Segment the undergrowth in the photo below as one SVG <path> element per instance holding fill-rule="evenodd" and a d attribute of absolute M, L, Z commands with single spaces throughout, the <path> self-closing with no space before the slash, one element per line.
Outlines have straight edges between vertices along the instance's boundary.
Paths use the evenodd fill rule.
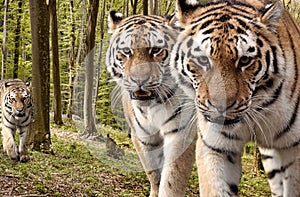
<path fill-rule="evenodd" d="M 100 129 L 104 138 L 108 133 L 125 151 L 125 156 L 119 160 L 111 158 L 107 153 L 102 141 L 94 142 L 66 137 L 60 134 L 65 132 L 76 134 L 74 129 L 70 126 L 57 127 L 53 128 L 51 137 L 54 153 L 54 155 L 31 151 L 29 152 L 31 160 L 27 163 L 12 164 L 4 153 L 0 150 L 0 196 L 31 196 L 98 196 L 109 197 L 120 196 L 125 197 L 142 196 L 148 196 L 150 188 L 146 175 L 142 170 L 141 165 L 129 139 L 125 133 L 117 132 L 109 128 L 101 127 Z M 248 197 L 255 197 L 253 196 L 265 197 L 270 196 L 267 182 L 264 174 L 256 169 L 253 154 L 245 154 L 243 157 L 243 170 L 240 187 L 240 192 L 239 196 Z M 194 168 L 188 185 L 186 197 L 199 196 L 198 179 L 196 168 Z"/>

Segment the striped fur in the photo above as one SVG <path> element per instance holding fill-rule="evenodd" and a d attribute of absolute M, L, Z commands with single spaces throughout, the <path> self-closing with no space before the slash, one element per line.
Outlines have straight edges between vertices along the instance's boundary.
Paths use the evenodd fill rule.
<path fill-rule="evenodd" d="M 22 162 L 26 162 L 29 158 L 26 154 L 26 149 L 25 145 L 26 141 L 26 137 L 28 132 L 31 121 L 31 106 L 32 108 L 31 94 L 29 89 L 29 85 L 18 79 L 6 79 L 0 81 L 0 95 L 2 119 L 2 132 L 3 148 L 6 152 L 9 157 L 14 160 L 18 160 Z M 16 143 L 14 139 L 17 128 L 20 132 L 20 138 L 19 147 Z"/>
<path fill-rule="evenodd" d="M 118 100 L 121 96 L 126 119 L 131 129 L 131 133 L 132 139 L 141 161 L 151 184 L 151 197 L 160 196 L 184 196 L 186 185 L 194 162 L 195 148 L 194 140 L 196 132 L 192 122 L 193 113 L 186 104 L 186 99 L 171 76 L 169 62 L 170 51 L 174 45 L 177 34 L 177 30 L 173 28 L 171 19 L 168 19 L 157 16 L 149 16 L 137 15 L 122 19 L 121 15 L 113 11 L 110 14 L 109 23 L 110 31 L 112 34 L 109 47 L 107 51 L 106 62 L 107 68 L 111 75 L 113 80 L 117 82 L 117 95 L 113 96 L 113 100 Z"/>
<path fill-rule="evenodd" d="M 263 157 L 263 162 L 269 181 L 273 197 L 277 196 L 292 197 L 300 196 L 299 177 L 299 168 L 300 120 L 299 112 L 300 90 L 299 70 L 300 64 L 300 31 L 296 24 L 282 7 L 280 1 L 269 5 L 267 0 L 232 0 L 214 1 L 201 6 L 196 2 L 178 1 L 177 6 L 178 17 L 184 30 L 180 34 L 171 59 L 171 65 L 174 70 L 173 74 L 183 89 L 190 95 L 194 96 L 200 130 L 196 150 L 196 157 L 200 182 L 201 196 L 210 197 L 220 196 L 225 197 L 238 195 L 238 187 L 241 171 L 241 158 L 242 150 L 246 142 L 252 140 L 260 146 Z"/>

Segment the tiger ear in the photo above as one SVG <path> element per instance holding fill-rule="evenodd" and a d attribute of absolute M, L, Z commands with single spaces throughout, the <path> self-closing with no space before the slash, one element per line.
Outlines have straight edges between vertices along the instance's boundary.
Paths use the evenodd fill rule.
<path fill-rule="evenodd" d="M 9 81 L 4 83 L 5 88 L 8 87 L 12 86 L 14 84 Z"/>
<path fill-rule="evenodd" d="M 190 14 L 198 8 L 199 4 L 197 0 L 177 0 L 176 10 L 177 18 L 178 18 L 180 22 L 183 27 L 187 25 L 188 23 L 188 19 Z"/>
<path fill-rule="evenodd" d="M 27 81 L 26 83 L 25 81 L 25 85 L 29 88 L 31 88 L 31 82 Z"/>
<path fill-rule="evenodd" d="M 262 15 L 261 18 L 261 22 L 267 26 L 271 31 L 275 32 L 277 31 L 278 23 L 283 11 L 281 4 L 279 1 L 276 1 L 276 2 L 272 4 L 268 4 L 266 7 L 261 10 Z"/>
<path fill-rule="evenodd" d="M 113 33 L 114 31 L 117 27 L 117 26 L 123 18 L 123 15 L 122 14 L 117 12 L 113 10 L 114 11 L 110 11 L 108 18 L 108 33 Z"/>

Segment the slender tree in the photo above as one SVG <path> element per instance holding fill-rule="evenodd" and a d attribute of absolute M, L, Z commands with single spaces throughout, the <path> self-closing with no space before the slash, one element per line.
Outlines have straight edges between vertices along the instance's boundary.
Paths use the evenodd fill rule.
<path fill-rule="evenodd" d="M 158 0 L 154 0 L 154 2 L 153 7 L 154 5 L 153 10 L 153 14 L 156 15 L 160 15 L 160 2 Z"/>
<path fill-rule="evenodd" d="M 137 14 L 137 6 L 138 0 L 131 0 L 130 3 L 131 1 L 132 13 L 133 15 Z"/>
<path fill-rule="evenodd" d="M 106 4 L 106 0 L 102 0 L 102 8 L 100 16 L 100 40 L 99 53 L 98 62 L 96 68 L 96 86 L 95 91 L 96 89 L 95 97 L 93 105 L 93 113 L 96 118 L 97 99 L 97 97 L 99 89 L 100 79 L 99 79 L 101 75 L 101 65 L 103 45 L 104 33 L 105 33 L 104 28 L 105 12 Z"/>
<path fill-rule="evenodd" d="M 53 103 L 54 119 L 54 123 L 61 125 L 63 124 L 62 117 L 61 95 L 60 80 L 59 56 L 58 41 L 58 27 L 57 23 L 56 4 L 56 0 L 50 0 L 49 3 L 50 12 L 51 30 L 51 38 L 52 44 L 51 42 L 52 48 L 52 61 L 53 89 Z"/>
<path fill-rule="evenodd" d="M 1 79 L 3 79 L 5 78 L 6 68 L 7 56 L 7 25 L 8 10 L 9 4 L 9 0 L 5 0 L 4 3 L 4 12 L 3 29 L 3 35 L 2 52 L 2 66 Z"/>
<path fill-rule="evenodd" d="M 14 34 L 15 32 L 14 45 L 14 59 L 13 74 L 13 78 L 18 78 L 18 68 L 19 64 L 20 48 L 19 50 L 20 43 L 21 23 L 22 11 L 22 7 L 23 3 L 22 0 L 19 0 L 18 3 L 18 9 L 17 13 L 18 13 L 16 17 L 16 24 Z"/>
<path fill-rule="evenodd" d="M 81 53 L 83 46 L 82 48 L 84 37 L 85 21 L 85 17 L 86 1 L 84 0 L 82 0 L 81 15 L 81 19 L 80 32 L 80 36 L 79 41 L 77 54 L 76 59 L 76 65 L 77 67 L 80 63 L 81 59 Z"/>
<path fill-rule="evenodd" d="M 32 41 L 32 94 L 34 102 L 33 101 L 34 108 L 32 129 L 31 129 L 29 141 L 33 146 L 33 149 L 37 150 L 46 151 L 51 151 L 50 127 L 49 126 L 49 112 L 50 80 L 50 66 L 49 43 L 49 14 L 48 7 L 46 1 L 40 0 L 29 0 L 30 12 L 31 31 Z"/>
<path fill-rule="evenodd" d="M 148 0 L 143 0 L 143 13 L 144 15 L 148 15 Z"/>
<path fill-rule="evenodd" d="M 76 75 L 75 55 L 74 53 L 75 43 L 75 24 L 73 14 L 74 16 L 74 1 L 72 0 L 70 2 L 70 9 L 69 7 L 70 12 L 71 30 L 71 39 L 70 43 L 69 60 L 69 100 L 67 116 L 70 119 L 72 119 L 73 111 L 73 104 L 74 90 L 74 86 Z"/>
<path fill-rule="evenodd" d="M 94 51 L 95 43 L 95 34 L 97 17 L 99 5 L 99 0 L 89 0 L 89 10 L 87 27 L 86 50 L 86 66 L 85 64 L 86 70 L 85 82 L 84 101 L 84 125 L 85 129 L 83 135 L 88 136 L 86 137 L 91 136 L 95 133 L 96 129 L 94 120 L 94 116 L 92 107 L 93 99 L 93 90 L 94 68 L 94 59 L 95 49 Z"/>

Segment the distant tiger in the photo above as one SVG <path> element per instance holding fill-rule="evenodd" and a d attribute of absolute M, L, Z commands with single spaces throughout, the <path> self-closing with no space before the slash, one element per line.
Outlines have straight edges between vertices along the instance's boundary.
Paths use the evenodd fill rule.
<path fill-rule="evenodd" d="M 9 157 L 14 160 L 18 160 L 22 162 L 26 162 L 29 158 L 26 154 L 26 149 L 25 145 L 26 141 L 26 137 L 28 132 L 31 121 L 31 112 L 32 102 L 29 84 L 25 83 L 19 79 L 6 79 L 0 81 L 0 99 L 1 103 L 2 123 L 2 134 L 3 148 Z M 17 128 L 20 132 L 20 142 L 18 146 L 14 140 Z"/>
<path fill-rule="evenodd" d="M 109 27 L 112 34 L 106 57 L 106 62 L 107 68 L 118 87 L 116 97 L 121 96 L 123 104 L 126 120 L 130 127 L 132 139 L 151 184 L 151 197 L 161 196 L 171 197 L 184 196 L 186 186 L 194 161 L 194 152 L 195 146 L 194 139 L 196 131 L 192 124 L 193 120 L 193 111 L 187 106 L 183 92 L 178 87 L 171 75 L 169 61 L 171 50 L 175 42 L 178 32 L 173 26 L 172 18 L 165 18 L 157 16 L 150 16 L 136 15 L 123 19 L 121 14 L 111 11 L 109 18 Z"/>
<path fill-rule="evenodd" d="M 296 23 L 282 7 L 281 2 L 265 0 L 222 0 L 207 1 L 203 6 L 195 0 L 177 0 L 177 13 L 183 30 L 179 36 L 171 57 L 171 65 L 174 69 L 173 74 L 186 93 L 194 98 L 194 104 L 197 110 L 197 114 L 199 130 L 196 151 L 196 157 L 200 182 L 200 192 L 202 197 L 226 197 L 238 195 L 238 186 L 241 175 L 241 155 L 245 143 L 251 140 L 258 144 L 261 148 L 263 164 L 268 177 L 273 197 L 300 197 L 300 171 L 299 167 L 300 145 L 300 79 L 300 30 Z"/>

